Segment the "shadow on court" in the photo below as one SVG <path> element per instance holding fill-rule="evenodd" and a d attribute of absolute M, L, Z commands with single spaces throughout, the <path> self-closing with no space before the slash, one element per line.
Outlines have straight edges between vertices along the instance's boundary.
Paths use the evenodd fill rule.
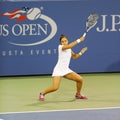
<path fill-rule="evenodd" d="M 68 102 L 66 103 L 71 102 L 77 101 L 75 100 L 77 99 L 73 99 L 71 100 L 66 100 L 62 101 L 62 100 L 57 101 L 55 100 L 56 101 L 51 100 L 53 101 L 48 100 L 46 101 L 42 101 L 36 100 L 36 102 L 31 104 L 28 104 L 28 106 L 34 106 L 47 104 L 54 103 L 60 104 L 58 103 L 63 103 Z"/>

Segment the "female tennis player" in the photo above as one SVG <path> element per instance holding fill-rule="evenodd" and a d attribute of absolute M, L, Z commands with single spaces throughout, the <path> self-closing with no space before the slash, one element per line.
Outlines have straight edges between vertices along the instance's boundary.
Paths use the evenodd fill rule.
<path fill-rule="evenodd" d="M 52 86 L 48 88 L 44 91 L 40 93 L 39 98 L 40 101 L 44 101 L 45 99 L 45 95 L 51 92 L 58 90 L 59 86 L 60 86 L 60 82 L 62 77 L 66 78 L 70 80 L 72 80 L 76 82 L 76 91 L 75 98 L 78 99 L 87 99 L 87 97 L 81 94 L 81 90 L 83 82 L 83 78 L 78 74 L 70 69 L 69 66 L 70 61 L 71 57 L 74 59 L 78 59 L 80 56 L 84 54 L 87 49 L 87 47 L 83 48 L 78 54 L 76 54 L 70 49 L 72 48 L 81 42 L 85 40 L 85 38 L 83 36 L 76 40 L 70 43 L 68 43 L 68 39 L 67 36 L 63 35 L 61 35 L 60 38 L 60 45 L 58 47 L 58 61 L 54 69 L 52 74 L 53 80 L 53 84 Z"/>

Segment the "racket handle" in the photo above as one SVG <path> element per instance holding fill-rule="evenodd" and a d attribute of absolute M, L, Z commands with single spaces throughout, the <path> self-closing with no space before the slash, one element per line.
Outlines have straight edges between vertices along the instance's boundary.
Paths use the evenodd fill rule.
<path fill-rule="evenodd" d="M 83 37 L 85 37 L 87 33 L 85 32 L 83 35 Z"/>

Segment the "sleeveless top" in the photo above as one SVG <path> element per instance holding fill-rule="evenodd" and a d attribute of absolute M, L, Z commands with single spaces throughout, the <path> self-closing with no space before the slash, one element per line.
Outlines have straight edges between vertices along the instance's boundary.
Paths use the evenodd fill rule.
<path fill-rule="evenodd" d="M 69 73 L 73 72 L 69 67 L 71 56 L 71 49 L 62 50 L 62 46 L 64 45 L 59 45 L 58 48 L 58 60 L 56 66 L 55 66 L 53 71 L 52 76 L 63 76 Z"/>

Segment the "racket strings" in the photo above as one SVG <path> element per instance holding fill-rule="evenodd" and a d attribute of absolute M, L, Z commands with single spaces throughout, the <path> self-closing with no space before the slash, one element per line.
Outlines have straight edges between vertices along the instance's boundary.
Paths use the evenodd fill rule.
<path fill-rule="evenodd" d="M 89 29 L 93 27 L 97 22 L 98 18 L 98 15 L 96 14 L 91 14 L 88 18 L 88 19 L 86 23 L 86 29 Z M 89 30 L 87 30 L 87 31 L 88 31 Z"/>

